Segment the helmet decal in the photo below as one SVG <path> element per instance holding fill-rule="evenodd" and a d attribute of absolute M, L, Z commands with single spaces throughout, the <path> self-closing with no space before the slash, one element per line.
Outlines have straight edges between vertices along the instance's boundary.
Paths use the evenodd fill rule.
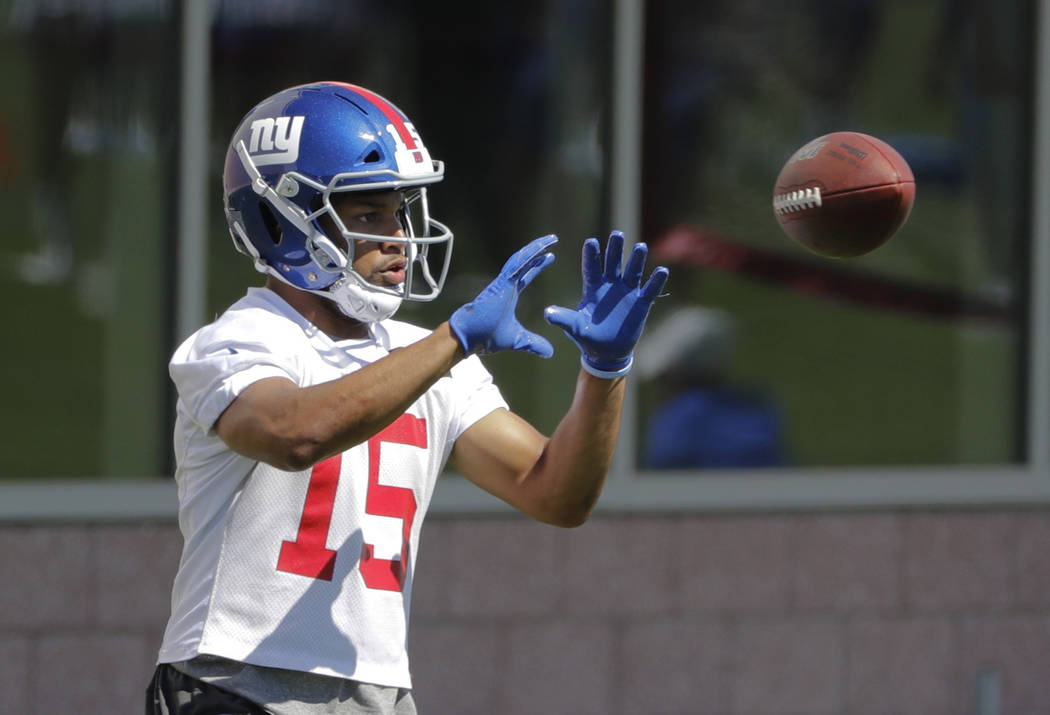
<path fill-rule="evenodd" d="M 386 100 L 378 95 L 362 87 L 346 83 L 334 83 L 342 86 L 364 97 L 374 104 L 389 122 L 388 128 L 400 138 L 400 144 L 414 151 L 417 147 L 417 143 L 421 147 L 422 143 L 414 129 L 404 116 Z"/>
<path fill-rule="evenodd" d="M 424 173 L 429 170 L 430 158 L 415 127 L 392 105 L 380 96 L 364 88 L 349 84 L 342 85 L 356 92 L 371 101 L 390 122 L 385 127 L 398 147 L 395 156 L 399 172 L 409 175 Z"/>
<path fill-rule="evenodd" d="M 250 128 L 251 132 L 248 150 L 252 157 L 256 166 L 287 163 L 293 163 L 298 159 L 300 142 L 305 116 L 288 117 L 280 116 L 273 118 L 263 118 L 252 121 Z"/>

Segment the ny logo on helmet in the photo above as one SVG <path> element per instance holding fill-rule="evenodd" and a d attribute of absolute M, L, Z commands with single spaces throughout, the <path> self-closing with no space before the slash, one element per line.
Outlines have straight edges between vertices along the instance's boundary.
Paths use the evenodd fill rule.
<path fill-rule="evenodd" d="M 249 152 L 258 166 L 296 162 L 298 157 L 301 135 L 305 117 L 301 116 L 288 117 L 283 116 L 275 118 L 266 118 L 255 120 L 251 123 L 251 132 L 249 144 Z"/>

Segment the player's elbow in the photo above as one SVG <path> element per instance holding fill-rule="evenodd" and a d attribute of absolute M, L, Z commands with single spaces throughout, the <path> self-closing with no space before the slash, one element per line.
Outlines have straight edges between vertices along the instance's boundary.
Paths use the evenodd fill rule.
<path fill-rule="evenodd" d="M 251 459 L 267 464 L 283 471 L 295 472 L 309 469 L 329 455 L 325 453 L 323 446 L 319 441 L 303 437 L 270 432 L 264 436 L 258 433 L 251 439 L 237 440 L 234 435 L 229 435 L 225 440 L 228 446 L 236 452 Z"/>
<path fill-rule="evenodd" d="M 590 511 L 578 511 L 570 513 L 560 513 L 549 518 L 541 519 L 546 523 L 561 528 L 568 529 L 577 528 L 587 522 L 590 516 Z"/>
<path fill-rule="evenodd" d="M 282 419 L 278 416 L 257 412 L 234 412 L 228 409 L 216 423 L 215 428 L 218 435 L 230 449 L 241 455 L 285 471 L 300 471 L 310 468 L 324 457 L 321 440 L 312 437 L 310 433 L 291 421 Z"/>
<path fill-rule="evenodd" d="M 538 513 L 533 515 L 536 519 L 544 523 L 558 527 L 569 529 L 581 526 L 588 521 L 595 505 L 596 499 L 588 499 L 549 505 Z"/>
<path fill-rule="evenodd" d="M 301 471 L 309 469 L 329 456 L 329 449 L 322 441 L 306 438 L 284 441 L 274 452 L 269 459 L 265 460 L 273 466 L 286 471 Z"/>
<path fill-rule="evenodd" d="M 581 526 L 587 522 L 591 513 L 589 512 L 579 512 L 560 516 L 555 520 L 547 522 L 555 526 L 566 529 L 572 529 Z"/>
<path fill-rule="evenodd" d="M 264 452 L 263 461 L 285 471 L 302 471 L 310 469 L 316 464 L 340 451 L 337 443 L 319 430 L 301 427 L 297 429 L 290 425 L 283 425 L 278 429 L 272 429 L 267 432 L 267 436 L 261 440 L 259 446 Z"/>
<path fill-rule="evenodd" d="M 267 461 L 273 466 L 286 471 L 303 471 L 312 468 L 320 459 L 316 457 L 313 451 L 304 447 L 294 447 L 274 455 Z"/>

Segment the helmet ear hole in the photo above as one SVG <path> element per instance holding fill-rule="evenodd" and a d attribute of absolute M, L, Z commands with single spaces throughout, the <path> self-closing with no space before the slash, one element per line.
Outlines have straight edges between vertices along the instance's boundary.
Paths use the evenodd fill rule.
<path fill-rule="evenodd" d="M 263 223 L 270 238 L 275 245 L 280 245 L 283 234 L 281 225 L 270 206 L 264 202 L 260 202 L 259 207 Z"/>

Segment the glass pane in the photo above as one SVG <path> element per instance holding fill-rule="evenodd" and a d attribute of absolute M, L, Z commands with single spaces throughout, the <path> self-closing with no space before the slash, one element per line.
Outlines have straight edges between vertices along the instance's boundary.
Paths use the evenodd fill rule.
<path fill-rule="evenodd" d="M 0 430 L 5 448 L 0 455 L 0 478 L 156 475 L 165 470 L 171 437 L 166 435 L 169 266 L 173 173 L 170 162 L 177 95 L 169 79 L 176 74 L 173 12 L 165 2 L 87 3 L 17 1 L 0 3 L 0 96 L 0 212 L 5 216 L 0 295 L 4 333 L 0 375 Z"/>
<path fill-rule="evenodd" d="M 678 343 L 640 391 L 639 462 L 660 467 L 776 465 L 818 466 L 1003 463 L 1023 460 L 1024 375 L 1029 173 L 1028 159 L 1033 12 L 1032 4 L 922 0 L 698 3 L 664 0 L 647 4 L 643 216 L 645 237 L 672 268 L 669 300 L 653 315 L 666 318 L 679 309 L 705 307 L 717 312 L 679 315 Z M 811 254 L 783 234 L 770 209 L 773 184 L 785 160 L 808 140 L 841 129 L 877 136 L 897 148 L 914 170 L 917 199 L 908 221 L 887 244 L 860 258 L 835 260 Z M 695 333 L 692 343 L 683 339 L 683 324 Z"/>
<path fill-rule="evenodd" d="M 608 231 L 602 222 L 603 152 L 601 142 L 608 76 L 594 68 L 606 66 L 608 21 L 603 4 L 549 2 L 469 5 L 427 2 L 350 4 L 326 2 L 264 3 L 219 2 L 213 36 L 213 196 L 219 198 L 222 160 L 229 137 L 244 114 L 260 100 L 286 87 L 316 80 L 340 80 L 367 87 L 392 101 L 410 117 L 434 158 L 446 162 L 445 181 L 429 189 L 430 214 L 450 226 L 456 236 L 451 270 L 442 295 L 435 302 L 404 304 L 396 317 L 431 328 L 473 297 L 498 273 L 506 258 L 532 238 L 554 232 L 562 237 L 557 260 L 524 294 L 517 313 L 524 323 L 556 343 L 556 358 L 546 361 L 524 354 L 503 354 L 484 359 L 514 409 L 548 431 L 567 407 L 567 392 L 578 369 L 578 351 L 556 330 L 542 322 L 542 309 L 550 303 L 577 304 L 580 290 L 579 254 L 584 238 Z M 214 201 L 208 291 L 209 315 L 220 311 L 264 279 L 231 246 L 220 201 Z"/>

